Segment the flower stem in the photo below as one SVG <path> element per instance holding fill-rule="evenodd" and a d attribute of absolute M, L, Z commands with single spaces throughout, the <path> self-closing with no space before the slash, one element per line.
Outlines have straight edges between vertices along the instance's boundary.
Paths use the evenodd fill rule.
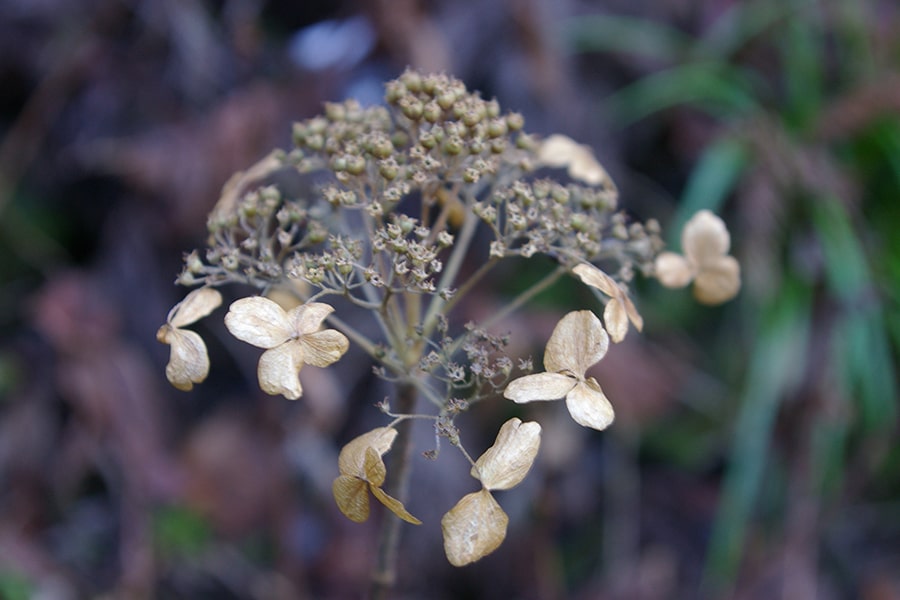
<path fill-rule="evenodd" d="M 396 563 L 400 538 L 401 519 L 386 514 L 381 526 L 375 567 L 372 573 L 369 600 L 384 600 L 388 598 L 396 582 Z M 384 489 L 395 498 L 404 503 L 407 499 L 411 466 L 411 420 L 404 420 L 395 425 L 398 432 L 393 444 Z M 396 414 L 410 414 L 414 412 L 417 396 L 417 388 L 411 383 L 398 384 L 396 410 Z"/>

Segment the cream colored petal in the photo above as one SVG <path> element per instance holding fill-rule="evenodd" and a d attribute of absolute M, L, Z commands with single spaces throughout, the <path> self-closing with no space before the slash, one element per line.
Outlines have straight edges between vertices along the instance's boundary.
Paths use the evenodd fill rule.
<path fill-rule="evenodd" d="M 629 321 L 630 321 L 637 331 L 642 331 L 643 324 L 643 320 L 627 293 L 623 291 L 622 295 L 620 297 L 620 302 L 624 305 L 625 311 Z"/>
<path fill-rule="evenodd" d="M 422 524 L 421 520 L 409 513 L 402 503 L 398 500 L 385 493 L 381 488 L 372 486 L 371 491 L 376 498 L 394 514 L 403 520 L 412 524 L 418 525 Z"/>
<path fill-rule="evenodd" d="M 306 304 L 297 306 L 289 311 L 287 314 L 288 319 L 294 332 L 301 335 L 313 333 L 317 331 L 326 317 L 334 311 L 333 307 L 327 304 L 315 302 L 311 302 Z"/>
<path fill-rule="evenodd" d="M 590 185 L 612 184 L 611 179 L 606 171 L 596 159 L 593 154 L 587 147 L 583 147 L 584 151 L 573 159 L 569 164 L 568 173 L 572 178 L 579 180 Z"/>
<path fill-rule="evenodd" d="M 615 297 L 621 292 L 615 280 L 603 271 L 588 263 L 581 263 L 573 268 L 573 272 L 584 284 L 598 289 L 606 295 L 610 297 Z"/>
<path fill-rule="evenodd" d="M 365 522 L 369 516 L 369 499 L 368 494 L 369 488 L 368 484 L 359 478 L 342 475 L 333 481 L 333 495 L 340 511 L 351 520 L 358 523 Z"/>
<path fill-rule="evenodd" d="M 444 540 L 444 549 L 450 563 L 459 567 L 476 561 L 496 550 L 505 538 L 508 522 L 508 517 L 486 488 L 480 491 L 466 495 L 449 511 L 443 517 L 441 523 Z"/>
<path fill-rule="evenodd" d="M 216 289 L 204 287 L 192 291 L 170 311 L 167 321 L 174 327 L 184 327 L 208 315 L 222 303 L 222 296 Z"/>
<path fill-rule="evenodd" d="M 598 317 L 590 310 L 568 312 L 557 324 L 546 346 L 544 357 L 544 365 L 547 371 L 559 373 L 568 372 L 581 377 L 588 368 L 600 360 L 608 350 L 609 338 Z"/>
<path fill-rule="evenodd" d="M 580 146 L 575 141 L 568 137 L 560 134 L 556 134 L 548 137 L 540 144 L 537 154 L 538 161 L 545 166 L 554 167 L 562 167 L 567 165 L 583 151 Z"/>
<path fill-rule="evenodd" d="M 693 291 L 695 297 L 699 302 L 710 305 L 720 304 L 736 296 L 741 286 L 739 262 L 733 256 L 721 256 L 718 260 L 709 262 L 704 266 L 695 279 Z"/>
<path fill-rule="evenodd" d="M 617 299 L 611 299 L 606 305 L 604 312 L 604 321 L 606 329 L 612 341 L 616 343 L 621 342 L 626 335 L 628 328 L 628 317 L 624 305 Z"/>
<path fill-rule="evenodd" d="M 380 487 L 384 483 L 386 476 L 386 468 L 379 452 L 370 446 L 365 449 L 364 466 L 365 480 L 375 487 Z"/>
<path fill-rule="evenodd" d="M 191 390 L 194 384 L 203 382 L 208 374 L 210 365 L 206 347 L 201 337 L 193 331 L 176 329 L 168 325 L 163 325 L 160 329 L 157 336 L 159 340 L 170 345 L 170 357 L 166 367 L 166 375 L 171 384 L 178 389 L 185 391 Z"/>
<path fill-rule="evenodd" d="M 339 455 L 338 462 L 339 472 L 343 475 L 353 476 L 361 478 L 365 477 L 365 464 L 367 449 L 372 447 L 380 457 L 390 449 L 398 430 L 390 427 L 381 427 L 372 430 L 353 439 L 344 446 Z"/>
<path fill-rule="evenodd" d="M 565 397 L 578 381 L 573 377 L 556 373 L 540 373 L 521 377 L 509 383 L 503 393 L 504 397 L 518 403 L 527 403 L 532 401 L 555 400 Z"/>
<path fill-rule="evenodd" d="M 291 341 L 274 348 L 265 351 L 260 358 L 257 371 L 260 387 L 266 393 L 272 395 L 282 395 L 286 398 L 292 400 L 298 399 L 302 394 L 302 389 L 299 379 L 299 372 L 303 364 L 304 353 L 302 347 L 295 341 Z"/>
<path fill-rule="evenodd" d="M 602 430 L 609 426 L 614 420 L 614 411 L 609 401 L 594 378 L 589 379 L 576 385 L 566 397 L 566 404 L 572 418 L 580 425 L 598 430 Z"/>
<path fill-rule="evenodd" d="M 692 217 L 686 224 L 682 233 L 682 248 L 687 258 L 695 264 L 698 270 L 703 268 L 705 261 L 712 260 L 727 253 L 730 246 L 730 236 L 724 222 L 717 216 L 707 210 L 701 210 Z"/>
<path fill-rule="evenodd" d="M 343 334 L 333 329 L 330 329 L 304 335 L 297 341 L 303 346 L 305 354 L 304 363 L 318 367 L 325 367 L 337 361 L 349 349 L 349 340 Z"/>
<path fill-rule="evenodd" d="M 494 443 L 476 462 L 471 471 L 472 476 L 480 480 L 487 490 L 505 490 L 513 487 L 523 480 L 532 466 L 540 445 L 541 425 L 536 422 L 523 423 L 519 418 L 512 418 L 503 424 Z"/>
<path fill-rule="evenodd" d="M 225 317 L 225 324 L 232 335 L 243 341 L 262 348 L 273 348 L 282 344 L 292 336 L 293 330 L 284 310 L 273 301 L 259 296 L 255 296 L 237 300 L 232 303 Z"/>
<path fill-rule="evenodd" d="M 663 252 L 658 255 L 654 264 L 654 269 L 655 275 L 662 285 L 669 288 L 680 288 L 684 287 L 690 283 L 694 277 L 694 273 L 690 263 L 685 257 L 673 252 Z"/>

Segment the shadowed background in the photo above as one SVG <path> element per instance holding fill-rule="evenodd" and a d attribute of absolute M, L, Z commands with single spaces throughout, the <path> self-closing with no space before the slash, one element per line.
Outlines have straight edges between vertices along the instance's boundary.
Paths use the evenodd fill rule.
<path fill-rule="evenodd" d="M 330 489 L 341 444 L 384 421 L 373 404 L 390 392 L 353 352 L 329 370 L 303 369 L 304 398 L 296 402 L 263 395 L 255 386 L 256 351 L 229 338 L 218 312 L 197 327 L 209 344 L 213 368 L 207 381 L 188 394 L 172 389 L 164 378 L 168 349 L 155 341 L 155 331 L 186 290 L 173 285 L 183 253 L 203 244 L 206 218 L 228 176 L 290 140 L 291 122 L 317 115 L 323 102 L 355 97 L 370 105 L 406 66 L 451 73 L 525 118 L 528 132 L 566 134 L 591 146 L 620 188 L 622 207 L 638 218 L 658 218 L 676 251 L 680 226 L 696 209 L 711 208 L 728 222 L 745 281 L 739 298 L 714 310 L 639 278 L 635 296 L 646 330 L 615 347 L 593 372 L 617 409 L 617 423 L 603 434 L 577 428 L 557 402 L 524 410 L 505 401 L 479 407 L 461 423 L 468 448 L 486 449 L 499 423 L 514 414 L 542 420 L 543 446 L 534 470 L 517 490 L 496 496 L 512 519 L 505 545 L 475 566 L 455 570 L 442 556 L 440 514 L 475 486 L 461 458 L 446 448 L 437 461 L 416 460 L 409 509 L 427 524 L 404 529 L 398 598 L 900 598 L 900 461 L 897 380 L 900 310 L 900 8 L 888 0 L 597 2 L 567 0 L 310 2 L 247 0 L 8 0 L 0 5 L 0 598 L 358 598 L 368 578 L 380 509 L 366 525 L 351 524 L 334 507 Z M 539 354 L 559 314 L 592 305 L 588 293 L 564 284 L 509 323 L 516 354 Z M 479 301 L 501 303 L 528 274 L 511 271 Z M 420 451 L 431 448 L 432 434 L 422 427 Z"/>

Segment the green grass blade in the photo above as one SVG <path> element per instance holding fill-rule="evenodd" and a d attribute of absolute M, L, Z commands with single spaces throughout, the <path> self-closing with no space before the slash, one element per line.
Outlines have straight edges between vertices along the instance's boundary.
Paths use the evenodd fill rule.
<path fill-rule="evenodd" d="M 567 20 L 562 23 L 562 38 L 567 46 L 576 52 L 605 52 L 626 54 L 658 61 L 670 64 L 687 55 L 694 42 L 692 38 L 676 29 L 654 21 L 615 15 L 588 15 Z"/>
<path fill-rule="evenodd" d="M 609 107 L 623 125 L 639 120 L 664 109 L 685 104 L 694 106 L 718 117 L 731 118 L 747 115 L 757 109 L 755 94 L 756 81 L 747 71 L 721 63 L 706 62 L 681 65 L 649 75 L 626 87 L 609 98 Z"/>
<path fill-rule="evenodd" d="M 749 364 L 746 380 L 739 402 L 740 406 L 720 502 L 714 525 L 705 567 L 704 582 L 710 593 L 722 590 L 733 582 L 740 563 L 748 524 L 761 489 L 765 469 L 769 456 L 769 443 L 781 399 L 797 385 L 805 370 L 805 359 L 809 336 L 810 304 L 810 291 L 798 284 L 788 284 L 765 311 L 758 336 L 748 358 Z"/>

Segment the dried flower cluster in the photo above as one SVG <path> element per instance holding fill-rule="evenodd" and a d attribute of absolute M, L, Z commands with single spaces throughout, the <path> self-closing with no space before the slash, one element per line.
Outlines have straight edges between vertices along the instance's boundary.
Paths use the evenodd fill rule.
<path fill-rule="evenodd" d="M 522 115 L 502 112 L 496 100 L 485 100 L 452 77 L 408 72 L 386 85 L 385 105 L 365 108 L 352 101 L 325 105 L 324 115 L 295 124 L 292 150 L 275 152 L 229 181 L 208 220 L 208 248 L 188 254 L 177 282 L 197 288 L 172 309 L 157 338 L 172 347 L 166 376 L 176 388 L 187 390 L 207 377 L 210 362 L 201 336 L 183 328 L 210 314 L 223 300 L 216 288 L 232 282 L 256 288 L 258 295 L 233 300 L 224 319 L 231 335 L 263 350 L 256 370 L 261 391 L 295 400 L 304 394 L 299 375 L 304 364 L 324 368 L 340 360 L 352 343 L 369 356 L 376 374 L 429 403 L 431 412 L 413 412 L 413 405 L 394 413 L 391 399 L 380 406 L 391 422 L 357 437 L 341 450 L 333 492 L 340 511 L 355 522 L 368 519 L 370 493 L 403 521 L 421 523 L 383 489 L 388 470 L 382 457 L 392 448 L 400 425 L 414 417 L 432 422 L 436 446 L 423 454 L 436 457 L 442 438 L 462 451 L 482 489 L 460 499 L 442 518 L 446 554 L 452 565 L 466 565 L 495 550 L 505 538 L 508 518 L 491 493 L 520 484 L 533 464 L 540 444 L 541 425 L 512 418 L 501 427 L 493 446 L 474 461 L 462 445 L 455 417 L 483 400 L 504 397 L 519 403 L 563 398 L 575 422 L 601 431 L 615 419 L 612 405 L 588 370 L 633 326 L 639 331 L 644 324 L 626 289 L 635 272 L 657 277 L 665 286 L 683 286 L 693 281 L 695 294 L 702 302 L 719 303 L 735 295 L 739 287 L 738 263 L 727 254 L 730 242 L 723 222 L 708 212 L 699 213 L 683 231 L 684 256 L 663 252 L 658 223 L 630 221 L 617 207 L 617 189 L 590 149 L 558 134 L 541 140 L 524 132 Z M 490 329 L 501 318 L 567 274 L 578 279 L 605 304 L 602 320 L 590 310 L 576 310 L 562 317 L 546 345 L 542 373 L 531 373 L 531 358 L 508 356 L 507 337 Z M 456 323 L 454 310 L 501 262 L 534 258 L 544 277 L 480 323 Z M 304 182 L 300 192 L 271 182 L 287 172 Z M 285 309 L 270 297 L 291 292 L 295 301 Z M 374 326 L 359 326 L 365 317 L 373 318 Z"/>

